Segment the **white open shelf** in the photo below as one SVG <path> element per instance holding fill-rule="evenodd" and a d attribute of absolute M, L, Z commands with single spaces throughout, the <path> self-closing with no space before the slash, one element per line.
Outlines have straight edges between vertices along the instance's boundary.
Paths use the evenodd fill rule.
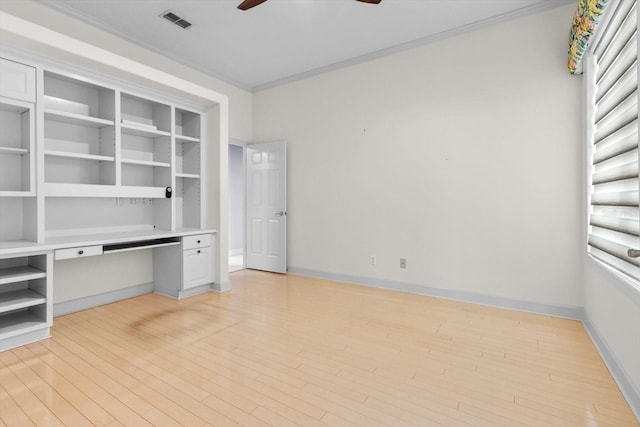
<path fill-rule="evenodd" d="M 4 191 L 0 191 L 0 197 L 30 197 L 34 196 L 34 193 L 30 191 L 14 191 L 10 190 Z"/>
<path fill-rule="evenodd" d="M 175 174 L 177 178 L 200 179 L 200 175 L 199 174 L 181 173 L 177 173 Z"/>
<path fill-rule="evenodd" d="M 50 325 L 38 315 L 28 310 L 3 315 L 0 318 L 0 341 L 14 336 L 26 334 L 40 329 L 49 328 Z"/>
<path fill-rule="evenodd" d="M 85 115 L 84 115 L 57 110 L 47 109 L 45 111 L 45 119 L 58 121 L 60 122 L 79 125 L 95 127 L 99 128 L 107 126 L 114 126 L 114 120 L 108 120 Z"/>
<path fill-rule="evenodd" d="M 143 166 L 152 167 L 167 167 L 165 168 L 171 167 L 169 163 L 162 162 L 150 161 L 131 159 L 123 159 L 125 158 L 121 159 L 121 163 L 126 164 Z"/>
<path fill-rule="evenodd" d="M 198 143 L 200 142 L 200 138 L 198 138 L 182 135 L 176 135 L 175 137 L 177 142 L 191 142 Z"/>
<path fill-rule="evenodd" d="M 4 284 L 14 283 L 22 281 L 33 280 L 45 277 L 46 273 L 43 271 L 31 266 L 19 266 L 17 267 L 4 268 L 0 269 L 0 285 L 6 285 Z"/>
<path fill-rule="evenodd" d="M 69 152 L 64 151 L 50 150 L 45 150 L 44 153 L 47 156 L 78 159 L 98 161 L 115 161 L 115 157 L 89 154 Z"/>
<path fill-rule="evenodd" d="M 162 136 L 170 136 L 170 133 L 165 131 L 157 130 L 143 124 L 137 125 L 131 124 L 127 124 L 123 123 L 121 126 L 122 133 L 129 135 L 148 137 L 152 138 Z"/>
<path fill-rule="evenodd" d="M 21 289 L 15 291 L 0 293 L 0 313 L 5 313 L 10 311 L 22 309 L 46 303 L 46 297 L 30 289 Z"/>
<path fill-rule="evenodd" d="M 51 272 L 52 258 L 50 254 L 41 253 L 32 255 L 0 257 L 0 351 L 25 343 L 30 339 L 27 335 L 36 330 L 42 330 L 44 334 L 48 334 L 48 329 L 51 324 L 52 315 L 51 311 L 52 303 L 51 293 L 52 277 Z M 25 342 L 8 339 L 25 334 Z"/>
<path fill-rule="evenodd" d="M 28 154 L 29 150 L 28 149 L 20 148 L 8 147 L 0 146 L 0 154 L 8 154 L 19 155 Z"/>

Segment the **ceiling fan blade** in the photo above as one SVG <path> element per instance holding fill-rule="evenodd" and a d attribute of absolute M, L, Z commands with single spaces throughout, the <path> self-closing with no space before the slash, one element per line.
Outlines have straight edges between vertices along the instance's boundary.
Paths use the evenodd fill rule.
<path fill-rule="evenodd" d="M 259 5 L 267 0 L 244 0 L 237 8 L 244 11 L 252 8 Z"/>
<path fill-rule="evenodd" d="M 364 3 L 374 4 L 378 4 L 382 1 L 380 0 L 356 0 Z"/>

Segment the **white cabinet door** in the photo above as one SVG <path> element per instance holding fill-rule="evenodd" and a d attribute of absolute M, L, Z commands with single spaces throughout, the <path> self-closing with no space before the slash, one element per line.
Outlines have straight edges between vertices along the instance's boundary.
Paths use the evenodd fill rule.
<path fill-rule="evenodd" d="M 16 62 L 0 58 L 0 95 L 30 102 L 35 102 L 35 68 Z"/>
<path fill-rule="evenodd" d="M 183 253 L 183 290 L 206 284 L 213 283 L 213 266 L 214 260 L 211 247 L 206 247 L 204 248 L 185 250 Z"/>

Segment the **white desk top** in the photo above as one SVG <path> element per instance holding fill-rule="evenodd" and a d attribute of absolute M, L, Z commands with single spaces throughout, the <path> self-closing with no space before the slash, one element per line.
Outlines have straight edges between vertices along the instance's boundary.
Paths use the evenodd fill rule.
<path fill-rule="evenodd" d="M 215 234 L 218 230 L 208 229 L 203 229 L 183 228 L 175 231 L 159 230 L 155 229 L 151 230 L 130 231 L 124 232 L 114 232 L 102 234 L 93 234 L 68 236 L 51 238 L 40 244 L 34 242 L 24 241 L 12 241 L 0 242 L 0 257 L 53 250 L 64 248 L 69 248 L 82 246 L 103 245 L 164 238 L 203 234 Z"/>

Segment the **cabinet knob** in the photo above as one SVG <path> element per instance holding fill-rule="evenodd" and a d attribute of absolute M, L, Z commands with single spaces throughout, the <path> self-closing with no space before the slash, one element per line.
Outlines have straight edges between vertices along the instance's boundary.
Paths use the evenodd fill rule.
<path fill-rule="evenodd" d="M 78 253 L 79 255 L 83 255 L 84 253 L 84 251 L 83 250 L 79 250 Z"/>
<path fill-rule="evenodd" d="M 198 239 L 197 244 L 200 244 L 202 242 L 199 240 Z"/>
<path fill-rule="evenodd" d="M 198 254 L 202 252 L 200 251 L 199 249 L 197 252 Z"/>

